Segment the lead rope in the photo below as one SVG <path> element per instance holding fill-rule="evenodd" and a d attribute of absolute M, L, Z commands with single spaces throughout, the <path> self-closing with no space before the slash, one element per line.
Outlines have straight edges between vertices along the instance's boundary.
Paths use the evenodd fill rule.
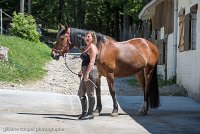
<path fill-rule="evenodd" d="M 72 73 L 78 76 L 78 74 L 72 71 L 67 64 L 66 57 L 67 54 L 64 54 L 65 64 L 68 70 Z"/>
<path fill-rule="evenodd" d="M 66 57 L 67 54 L 66 53 L 64 54 L 65 64 L 66 66 L 69 71 L 74 74 L 78 76 L 78 74 L 72 71 L 67 64 Z M 88 77 L 88 81 L 89 81 L 97 88 L 98 88 L 94 82 L 90 79 Z M 80 79 L 80 84 L 81 82 L 81 77 L 79 77 Z"/>

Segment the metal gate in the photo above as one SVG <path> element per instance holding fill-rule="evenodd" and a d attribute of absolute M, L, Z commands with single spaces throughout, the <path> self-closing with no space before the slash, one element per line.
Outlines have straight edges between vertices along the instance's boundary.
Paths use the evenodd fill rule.
<path fill-rule="evenodd" d="M 3 15 L 4 15 L 9 18 L 12 19 L 12 17 L 6 13 L 1 9 L 0 10 L 0 34 L 3 34 L 3 31 L 8 32 L 7 30 L 3 28 Z"/>

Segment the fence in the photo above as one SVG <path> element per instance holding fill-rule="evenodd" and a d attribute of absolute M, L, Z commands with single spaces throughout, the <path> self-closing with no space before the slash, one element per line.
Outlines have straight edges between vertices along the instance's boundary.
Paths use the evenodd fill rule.
<path fill-rule="evenodd" d="M 12 17 L 6 13 L 1 9 L 0 10 L 0 34 L 3 34 L 3 31 L 7 32 L 7 30 L 3 28 L 3 14 L 9 18 L 12 19 Z"/>

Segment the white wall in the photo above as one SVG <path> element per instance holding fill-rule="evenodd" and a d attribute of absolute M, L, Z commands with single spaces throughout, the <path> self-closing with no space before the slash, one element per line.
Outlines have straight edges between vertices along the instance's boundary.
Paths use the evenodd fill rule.
<path fill-rule="evenodd" d="M 173 44 L 173 34 L 174 33 L 168 35 L 168 39 L 167 43 L 168 41 L 167 48 L 167 79 L 169 79 L 173 77 L 174 72 L 173 59 L 174 61 L 173 52 L 174 47 Z"/>
<path fill-rule="evenodd" d="M 173 33 L 172 33 L 168 35 L 167 42 L 167 79 L 169 79 L 173 77 L 173 73 L 174 69 L 172 68 L 174 68 L 173 63 L 174 58 L 173 55 Z M 163 79 L 165 79 L 165 67 L 166 69 L 165 65 L 158 65 L 158 74 L 162 76 Z M 161 34 L 162 36 L 161 37 L 163 36 L 163 38 L 160 39 L 164 39 L 164 33 L 163 34 L 162 33 L 163 32 L 165 32 L 164 31 L 162 27 L 161 30 Z"/>
<path fill-rule="evenodd" d="M 188 92 L 189 96 L 196 98 L 198 100 L 200 100 L 200 0 L 178 0 L 178 11 L 179 11 L 181 7 L 185 8 L 185 14 L 188 14 L 190 11 L 190 7 L 198 3 L 197 20 L 197 33 L 196 46 L 196 50 L 192 50 L 180 52 L 177 49 L 177 83 L 184 86 Z M 179 26 L 178 27 L 178 32 L 179 32 Z M 178 37 L 179 37 L 179 33 L 178 33 Z M 178 40 L 177 42 L 179 42 L 179 38 Z M 177 20 L 179 21 L 179 19 Z M 179 24 L 179 22 L 177 23 Z"/>

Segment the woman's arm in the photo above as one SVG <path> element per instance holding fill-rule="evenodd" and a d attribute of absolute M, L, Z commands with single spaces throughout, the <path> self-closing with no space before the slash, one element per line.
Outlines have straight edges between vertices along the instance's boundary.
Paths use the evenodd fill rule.
<path fill-rule="evenodd" d="M 94 66 L 96 55 L 97 53 L 94 45 L 92 45 L 90 49 L 91 49 L 90 52 L 90 56 L 89 54 L 90 58 L 90 61 L 88 67 L 84 76 L 84 81 L 87 81 L 89 76 L 89 74 L 91 71 L 93 66 Z"/>

